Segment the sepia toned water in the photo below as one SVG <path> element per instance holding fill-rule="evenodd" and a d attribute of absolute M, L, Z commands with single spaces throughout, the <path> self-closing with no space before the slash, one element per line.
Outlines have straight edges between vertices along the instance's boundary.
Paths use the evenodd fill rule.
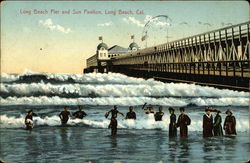
<path fill-rule="evenodd" d="M 11 162 L 96 162 L 165 162 L 236 162 L 246 162 L 250 156 L 249 113 L 248 107 L 249 99 L 249 93 L 218 89 L 190 84 L 183 84 L 165 83 L 128 77 L 120 74 L 98 74 L 76 75 L 46 74 L 47 79 L 20 81 L 20 75 L 14 75 L 2 74 L 1 79 L 0 134 L 0 159 Z M 215 109 L 221 109 L 223 122 L 225 118 L 225 111 L 229 108 L 233 110 L 237 123 L 236 127 L 237 137 L 224 137 L 202 138 L 202 118 L 205 106 L 211 106 Z M 192 121 L 189 127 L 189 137 L 185 139 L 179 139 L 179 130 L 177 138 L 169 139 L 168 134 L 169 115 L 168 106 L 173 106 L 176 110 L 176 115 L 179 116 L 179 107 L 184 106 Z M 109 120 L 104 117 L 105 113 L 111 109 L 113 105 L 117 105 L 120 112 L 126 114 L 130 105 L 134 106 L 137 116 L 137 120 L 125 120 L 123 116 L 118 116 L 118 136 L 110 137 Z M 71 106 L 69 110 L 72 114 L 76 110 L 78 105 L 82 105 L 88 116 L 81 120 L 71 117 L 67 126 L 61 126 L 58 115 L 65 105 Z M 158 111 L 158 105 L 162 105 L 164 113 L 163 121 L 156 122 L 153 115 L 146 115 L 141 108 L 145 102 L 153 105 L 154 111 Z M 26 112 L 31 109 L 39 116 L 34 117 L 34 129 L 30 132 L 25 129 L 24 120 Z"/>

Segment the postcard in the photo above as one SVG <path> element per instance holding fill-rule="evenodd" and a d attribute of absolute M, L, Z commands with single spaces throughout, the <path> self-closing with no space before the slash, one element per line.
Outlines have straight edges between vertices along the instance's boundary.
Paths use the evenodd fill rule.
<path fill-rule="evenodd" d="M 0 162 L 27 163 L 55 162 L 62 163 L 137 163 L 220 162 L 241 163 L 250 161 L 249 134 L 249 99 L 250 63 L 250 26 L 249 3 L 245 1 L 1 1 L 1 71 L 0 104 Z"/>

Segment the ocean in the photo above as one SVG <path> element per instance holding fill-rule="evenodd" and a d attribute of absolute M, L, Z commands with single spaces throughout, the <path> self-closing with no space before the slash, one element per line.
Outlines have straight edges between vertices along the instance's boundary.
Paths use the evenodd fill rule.
<path fill-rule="evenodd" d="M 85 162 L 150 162 L 154 163 L 163 162 L 232 162 L 245 162 L 250 159 L 249 110 L 249 92 L 242 92 L 224 89 L 220 89 L 192 84 L 177 83 L 165 83 L 150 79 L 146 80 L 138 78 L 134 78 L 115 73 L 102 74 L 98 73 L 93 73 L 81 75 L 71 74 L 37 74 L 30 71 L 23 74 L 1 74 L 0 107 L 0 159 L 11 162 Z M 232 109 L 237 122 L 236 126 L 237 136 L 233 137 L 228 136 L 207 138 L 202 138 L 202 118 L 205 106 L 211 106 L 215 109 L 221 109 L 223 122 L 226 116 L 225 110 Z M 189 128 L 189 137 L 185 139 L 179 138 L 179 129 L 177 138 L 169 139 L 168 134 L 169 116 L 168 107 L 174 107 L 177 117 L 179 113 L 178 108 L 184 106 L 187 114 L 191 119 L 191 124 Z M 111 109 L 116 104 L 120 112 L 126 114 L 129 106 L 133 106 L 137 116 L 137 120 L 127 120 L 118 115 L 118 133 L 116 137 L 110 136 L 109 119 L 105 118 L 105 113 Z M 83 119 L 75 119 L 71 116 L 67 126 L 61 126 L 58 114 L 62 111 L 64 106 L 68 106 L 71 113 L 75 112 L 79 105 L 83 106 L 83 110 L 89 115 Z M 146 115 L 145 111 L 141 109 L 144 103 L 151 104 L 157 112 L 159 105 L 163 106 L 163 121 L 156 122 L 153 115 Z M 34 127 L 32 132 L 25 130 L 24 119 L 30 108 L 39 116 L 34 116 Z"/>

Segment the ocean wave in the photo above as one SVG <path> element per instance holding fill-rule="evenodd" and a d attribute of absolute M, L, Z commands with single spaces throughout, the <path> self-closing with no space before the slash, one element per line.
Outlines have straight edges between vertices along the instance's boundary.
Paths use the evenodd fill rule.
<path fill-rule="evenodd" d="M 148 83 L 157 83 L 159 82 L 152 79 L 146 80 L 145 80 L 141 78 L 137 78 L 129 77 L 125 75 L 117 73 L 98 73 L 78 74 L 58 74 L 42 73 L 38 73 L 27 71 L 26 71 L 22 74 L 11 74 L 1 73 L 1 82 L 6 83 L 31 83 L 35 81 L 38 82 L 42 81 L 48 83 L 50 82 L 55 83 L 92 83 L 101 84 L 105 83 L 114 84 L 140 84 L 141 82 Z"/>
<path fill-rule="evenodd" d="M 149 115 L 141 116 L 135 120 L 127 120 L 119 118 L 118 119 L 118 128 L 125 129 L 157 129 L 168 130 L 169 118 L 169 116 L 163 116 L 163 121 L 157 122 L 154 119 L 154 118 L 153 114 Z M 87 117 L 84 119 L 69 119 L 68 123 L 67 124 L 71 126 L 82 126 L 92 128 L 108 128 L 108 126 L 110 122 L 110 120 L 103 117 L 102 116 L 99 120 L 95 119 L 91 119 L 91 117 Z M 24 119 L 24 115 L 17 117 L 4 115 L 0 115 L 1 122 L 0 123 L 1 128 L 25 128 Z M 43 118 L 39 117 L 34 117 L 34 127 L 36 128 L 40 126 L 60 126 L 61 124 L 60 120 L 58 116 L 54 115 L 55 116 L 47 116 Z M 189 127 L 189 131 L 202 131 L 202 118 L 198 119 L 194 115 L 194 118 L 192 114 L 189 114 L 190 118 L 192 119 L 191 124 Z M 237 118 L 237 131 L 246 132 L 250 131 L 249 130 L 249 124 L 248 119 L 241 118 Z"/>
<path fill-rule="evenodd" d="M 146 103 L 154 105 L 173 106 L 186 106 L 192 104 L 192 105 L 203 106 L 249 106 L 249 98 L 241 97 L 232 97 L 210 98 L 200 98 L 202 97 L 194 98 L 181 98 L 165 97 L 161 98 L 145 97 L 100 97 L 92 98 L 88 97 L 84 98 L 63 98 L 56 96 L 51 97 L 43 96 L 36 97 L 30 96 L 32 97 L 14 97 L 0 98 L 1 102 L 1 105 L 95 105 L 93 106 L 100 105 L 119 105 L 123 106 L 138 105 L 143 105 L 146 101 Z"/>
<path fill-rule="evenodd" d="M 49 96 L 72 97 L 87 97 L 85 96 L 94 97 L 137 97 L 141 96 L 148 97 L 249 97 L 249 93 L 245 92 L 240 92 L 226 89 L 222 90 L 216 88 L 210 87 L 201 86 L 193 84 L 177 83 L 179 84 L 171 83 L 148 83 L 146 84 L 142 82 L 139 84 L 121 85 L 123 84 L 104 84 L 100 85 L 88 84 L 69 84 L 55 85 L 50 83 L 46 83 L 40 82 L 41 83 L 19 84 L 1 84 L 0 87 L 1 87 L 0 91 L 1 97 L 16 96 Z"/>

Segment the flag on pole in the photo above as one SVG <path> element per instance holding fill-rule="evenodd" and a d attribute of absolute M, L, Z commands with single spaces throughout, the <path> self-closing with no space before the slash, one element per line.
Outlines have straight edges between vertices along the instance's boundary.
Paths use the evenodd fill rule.
<path fill-rule="evenodd" d="M 103 40 L 103 37 L 101 36 L 99 36 L 99 40 Z"/>
<path fill-rule="evenodd" d="M 144 41 L 146 39 L 146 35 L 144 35 L 141 39 L 141 41 Z"/>
<path fill-rule="evenodd" d="M 131 35 L 131 39 L 134 39 L 134 35 Z"/>

